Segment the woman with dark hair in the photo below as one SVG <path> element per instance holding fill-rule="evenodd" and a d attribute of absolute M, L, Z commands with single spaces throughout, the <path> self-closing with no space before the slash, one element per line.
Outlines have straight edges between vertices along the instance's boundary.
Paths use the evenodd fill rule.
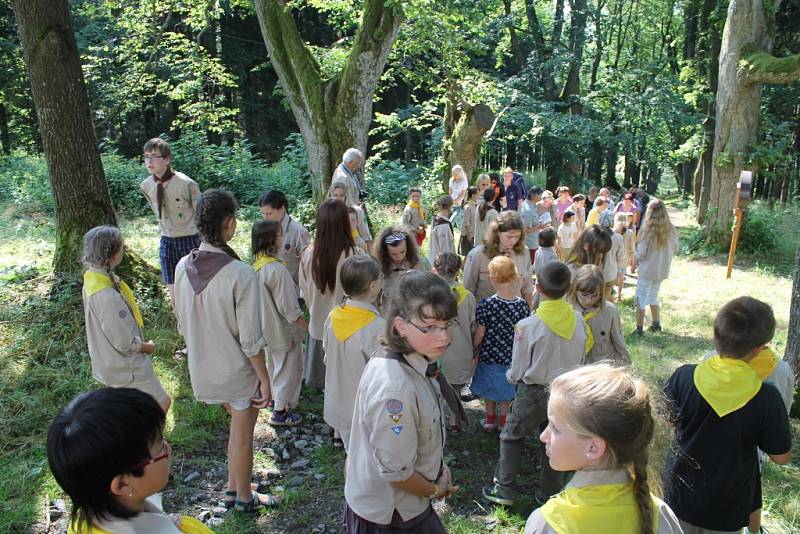
<path fill-rule="evenodd" d="M 399 227 L 390 226 L 382 230 L 375 242 L 373 254 L 380 264 L 384 278 L 381 303 L 381 310 L 385 311 L 387 307 L 383 304 L 388 304 L 393 292 L 394 288 L 402 274 L 410 270 L 429 271 L 431 267 L 427 259 L 419 254 L 415 239 L 411 239 L 411 235 Z"/>
<path fill-rule="evenodd" d="M 515 285 L 515 292 L 521 297 L 525 299 L 529 306 L 532 302 L 533 290 L 530 256 L 524 244 L 522 237 L 524 227 L 519 213 L 514 211 L 506 211 L 499 214 L 491 224 L 483 239 L 483 243 L 472 250 L 467 256 L 463 273 L 463 285 L 468 290 L 479 300 L 492 295 L 494 291 L 489 276 L 489 263 L 495 256 L 504 255 L 512 259 L 516 265 L 519 275 L 519 279 Z"/>
<path fill-rule="evenodd" d="M 325 378 L 324 353 L 322 347 L 325 320 L 336 304 L 342 302 L 344 295 L 340 280 L 340 271 L 343 261 L 349 256 L 367 254 L 355 245 L 351 231 L 347 209 L 344 203 L 335 199 L 328 199 L 318 206 L 316 217 L 316 235 L 314 240 L 302 254 L 300 267 L 299 282 L 301 295 L 305 300 L 310 313 L 309 332 L 304 373 L 305 383 L 322 390 L 325 386 Z"/>
<path fill-rule="evenodd" d="M 345 530 L 349 533 L 410 532 L 433 534 L 446 533 L 445 528 L 430 503 L 434 500 L 449 497 L 458 489 L 453 483 L 450 471 L 443 461 L 445 435 L 442 402 L 459 404 L 456 395 L 436 368 L 436 362 L 445 352 L 452 338 L 452 329 L 457 313 L 456 299 L 448 284 L 434 273 L 411 271 L 400 278 L 394 298 L 389 303 L 383 346 L 367 363 L 356 394 L 345 483 Z M 463 418 L 463 408 L 457 413 Z"/>

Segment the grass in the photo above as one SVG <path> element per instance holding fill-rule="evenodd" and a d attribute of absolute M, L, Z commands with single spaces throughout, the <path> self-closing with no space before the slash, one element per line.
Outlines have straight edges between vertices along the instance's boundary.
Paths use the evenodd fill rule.
<path fill-rule="evenodd" d="M 63 496 L 47 467 L 44 442 L 49 422 L 63 405 L 79 392 L 98 387 L 91 376 L 82 325 L 83 313 L 79 303 L 51 298 L 48 270 L 54 248 L 53 220 L 41 215 L 19 217 L 12 206 L 0 206 L 0 425 L 0 532 L 44 531 L 46 504 Z M 776 211 L 775 229 L 781 234 L 780 246 L 769 255 L 739 255 L 731 280 L 724 280 L 725 255 L 679 255 L 674 262 L 671 277 L 662 287 L 662 320 L 666 332 L 628 340 L 635 370 L 656 385 L 662 384 L 677 365 L 698 359 L 712 347 L 710 335 L 713 318 L 720 305 L 734 296 L 748 294 L 771 303 L 779 323 L 773 345 L 781 355 L 785 345 L 791 283 L 788 273 L 799 240 L 797 208 Z M 167 436 L 176 448 L 173 477 L 165 497 L 165 504 L 178 503 L 193 490 L 181 481 L 191 469 L 223 468 L 228 417 L 218 408 L 194 402 L 185 361 L 176 361 L 171 355 L 181 345 L 168 305 L 162 300 L 143 300 L 146 335 L 156 341 L 155 369 L 175 403 L 168 419 Z M 490 482 L 498 454 L 498 438 L 473 430 L 448 439 L 446 455 L 461 491 L 440 510 L 449 531 L 456 533 L 490 532 L 519 532 L 532 508 L 530 496 L 536 483 L 537 441 L 531 436 L 520 467 L 519 482 L 524 497 L 511 510 L 489 506 L 480 496 L 481 487 Z M 343 452 L 325 444 L 312 455 L 313 472 L 326 475 L 321 482 L 310 476 L 297 488 L 285 488 L 286 503 L 252 518 L 229 513 L 215 531 L 231 534 L 258 531 L 308 532 L 319 523 L 336 526 L 343 499 Z M 766 463 L 763 476 L 766 523 L 773 533 L 800 531 L 800 462 L 794 461 L 786 467 Z M 152 264 L 157 265 L 157 229 L 149 218 L 121 221 L 128 246 Z M 635 281 L 629 280 L 620 308 L 626 333 L 633 329 L 634 312 L 631 300 Z M 246 257 L 251 213 L 245 213 L 232 246 Z M 302 408 L 307 417 L 322 413 L 322 397 L 304 390 Z M 372 208 L 370 212 L 375 230 L 400 218 L 398 213 Z M 264 423 L 263 414 L 257 433 L 260 446 L 270 446 L 277 439 Z M 256 454 L 256 470 L 275 469 L 274 459 L 263 451 Z M 792 418 L 794 447 L 800 446 L 800 423 Z M 691 209 L 686 202 L 676 198 L 668 202 L 673 209 Z M 482 411 L 477 401 L 467 407 L 476 421 Z M 685 243 L 696 231 L 691 226 L 679 229 Z M 663 436 L 656 449 L 660 457 L 669 443 Z"/>

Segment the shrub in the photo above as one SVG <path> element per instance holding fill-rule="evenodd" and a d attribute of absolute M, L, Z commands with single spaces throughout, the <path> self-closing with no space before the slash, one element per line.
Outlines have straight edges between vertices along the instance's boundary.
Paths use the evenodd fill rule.
<path fill-rule="evenodd" d="M 772 254 L 778 246 L 778 234 L 776 230 L 776 220 L 780 215 L 777 210 L 770 210 L 765 204 L 758 202 L 753 202 L 750 206 L 742 225 L 739 241 L 739 250 L 753 254 Z"/>
<path fill-rule="evenodd" d="M 0 158 L 0 199 L 7 202 L 13 202 L 21 213 L 45 212 L 50 213 L 54 212 L 53 196 L 48 174 L 46 162 L 43 156 L 14 151 L 11 155 Z"/>

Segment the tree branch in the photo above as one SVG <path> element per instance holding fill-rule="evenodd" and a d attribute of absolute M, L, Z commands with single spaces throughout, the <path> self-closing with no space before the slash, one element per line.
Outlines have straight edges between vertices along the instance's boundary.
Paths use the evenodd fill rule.
<path fill-rule="evenodd" d="M 763 51 L 752 51 L 745 48 L 738 66 L 745 83 L 752 84 L 758 83 L 781 84 L 788 84 L 800 78 L 800 54 L 779 58 Z"/>

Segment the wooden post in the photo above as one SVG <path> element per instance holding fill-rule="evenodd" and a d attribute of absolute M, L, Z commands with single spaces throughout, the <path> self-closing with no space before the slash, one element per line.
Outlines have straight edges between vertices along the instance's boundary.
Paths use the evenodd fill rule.
<path fill-rule="evenodd" d="M 752 178 L 752 171 L 741 171 L 740 179 L 736 186 L 737 192 L 734 203 L 734 209 L 735 223 L 730 246 L 727 264 L 726 279 L 730 279 L 732 272 L 742 224 L 743 222 L 743 208 L 746 207 L 751 194 Z"/>

